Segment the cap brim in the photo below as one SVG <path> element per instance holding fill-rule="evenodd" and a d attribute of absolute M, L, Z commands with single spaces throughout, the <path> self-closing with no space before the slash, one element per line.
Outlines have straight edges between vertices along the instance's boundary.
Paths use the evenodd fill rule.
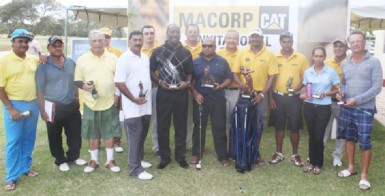
<path fill-rule="evenodd" d="M 32 37 L 28 36 L 27 36 L 19 35 L 21 36 L 17 36 L 11 39 L 21 38 L 25 38 L 29 40 L 30 41 L 32 41 Z"/>

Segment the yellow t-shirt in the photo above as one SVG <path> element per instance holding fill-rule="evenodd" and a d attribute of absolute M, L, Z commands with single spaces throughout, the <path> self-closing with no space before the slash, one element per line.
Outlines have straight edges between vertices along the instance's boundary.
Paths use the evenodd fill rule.
<path fill-rule="evenodd" d="M 112 53 L 116 55 L 118 57 L 120 57 L 122 55 L 122 51 L 118 48 L 117 48 L 110 46 L 109 46 L 107 50 Z"/>
<path fill-rule="evenodd" d="M 324 64 L 334 69 L 337 73 L 339 77 L 340 81 L 342 81 L 342 73 L 340 65 L 341 65 L 342 61 L 346 60 L 347 59 L 347 55 L 344 60 L 343 60 L 339 63 L 338 64 L 335 60 L 335 57 L 329 58 L 324 61 Z"/>
<path fill-rule="evenodd" d="M 155 42 L 153 47 L 149 49 L 142 47 L 141 52 L 145 54 L 150 58 L 154 49 L 158 47 L 158 44 Z"/>
<path fill-rule="evenodd" d="M 202 51 L 202 45 L 199 41 L 198 44 L 193 48 L 188 45 L 187 46 L 186 40 L 184 43 L 183 41 L 183 46 L 189 50 L 191 52 L 193 60 L 195 60 L 198 56 L 199 58 L 199 56 Z"/>
<path fill-rule="evenodd" d="M 267 50 L 265 44 L 257 54 L 255 54 L 251 51 L 250 46 L 238 52 L 236 59 L 232 68 L 232 72 L 240 74 L 240 67 L 243 66 L 250 69 L 250 70 L 255 71 L 251 75 L 253 82 L 253 89 L 256 91 L 262 91 L 265 87 L 270 76 L 278 74 L 279 70 L 278 69 L 278 65 L 276 57 L 271 51 Z M 240 75 L 240 78 L 243 83 L 246 83 L 246 80 L 244 76 Z"/>
<path fill-rule="evenodd" d="M 25 58 L 23 59 L 19 57 L 12 51 L 11 51 L 4 56 L 0 58 L 0 87 L 4 87 L 6 93 L 10 101 L 11 100 L 30 101 L 36 99 L 36 92 L 35 73 L 37 68 L 38 62 L 38 58 L 32 55 L 27 54 Z"/>
<path fill-rule="evenodd" d="M 228 62 L 230 68 L 231 70 L 234 65 L 234 62 L 236 57 L 238 53 L 238 50 L 234 51 L 236 52 L 231 53 L 227 51 L 225 47 L 217 51 L 217 54 L 222 57 Z M 229 87 L 230 88 L 237 88 L 238 86 L 238 84 L 233 80 Z"/>
<path fill-rule="evenodd" d="M 105 50 L 103 54 L 100 58 L 96 56 L 90 51 L 82 55 L 78 59 L 77 64 L 75 72 L 75 81 L 84 81 L 82 82 L 94 81 L 95 86 L 99 96 L 96 100 L 92 98 L 92 93 L 84 91 L 84 103 L 91 109 L 95 111 L 102 111 L 110 108 L 114 103 L 114 98 L 115 88 L 114 77 L 117 59 L 115 55 Z"/>
<path fill-rule="evenodd" d="M 276 78 L 276 81 L 274 86 L 273 89 L 283 93 L 289 93 L 287 90 L 287 82 L 291 76 L 293 78 L 292 83 L 290 87 L 294 89 L 298 86 L 298 84 L 302 82 L 302 80 L 304 72 L 308 67 L 308 63 L 306 57 L 302 54 L 297 51 L 293 51 L 293 54 L 288 58 L 282 55 L 281 51 L 277 55 L 278 66 L 279 72 Z"/>

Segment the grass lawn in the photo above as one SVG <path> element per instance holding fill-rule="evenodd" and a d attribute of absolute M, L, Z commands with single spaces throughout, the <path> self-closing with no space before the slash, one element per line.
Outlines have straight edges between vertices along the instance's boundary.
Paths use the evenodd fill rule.
<path fill-rule="evenodd" d="M 359 195 L 363 194 L 378 195 L 383 195 L 385 189 L 384 160 L 383 152 L 385 147 L 385 128 L 376 122 L 373 132 L 373 153 L 369 176 L 373 188 L 368 193 L 358 190 L 359 175 L 344 179 L 339 179 L 335 174 L 340 170 L 346 167 L 346 158 L 342 168 L 333 168 L 331 155 L 335 141 L 330 140 L 326 148 L 325 162 L 322 172 L 319 176 L 304 173 L 302 168 L 295 167 L 290 161 L 291 150 L 290 143 L 286 136 L 284 146 L 285 161 L 275 165 L 255 166 L 252 171 L 241 174 L 236 172 L 232 163 L 230 167 L 224 168 L 216 161 L 210 130 L 208 134 L 207 143 L 201 171 L 197 171 L 191 166 L 188 170 L 183 169 L 174 161 L 163 170 L 156 169 L 159 159 L 153 155 L 150 132 L 147 138 L 145 146 L 145 160 L 153 164 L 153 168 L 146 170 L 155 175 L 152 181 L 141 181 L 129 176 L 126 151 L 121 154 L 115 154 L 115 159 L 122 169 L 121 173 L 112 173 L 103 167 L 99 167 L 96 171 L 90 174 L 83 173 L 83 166 L 70 165 L 71 170 L 67 172 L 60 172 L 54 163 L 49 151 L 45 124 L 39 120 L 32 169 L 39 172 L 39 176 L 34 178 L 22 176 L 19 180 L 17 189 L 11 194 L 20 195 L 241 195 L 243 189 L 243 194 L 250 195 Z M 261 148 L 262 156 L 267 162 L 275 150 L 274 131 L 271 127 L 264 131 Z M 6 174 L 4 169 L 5 163 L 4 158 L 5 138 L 3 128 L 2 112 L 0 108 L 0 178 L 4 179 Z M 302 134 L 299 151 L 304 161 L 307 156 L 307 143 L 308 137 L 306 131 L 302 131 Z M 87 144 L 84 139 L 81 157 L 89 160 L 90 156 L 87 152 Z M 99 158 L 101 166 L 105 161 L 105 151 L 100 149 Z M 186 154 L 187 162 L 191 156 L 191 147 Z M 0 195 L 5 195 L 4 191 L 0 189 Z M 360 171 L 360 163 L 355 170 Z M 357 163 L 359 163 L 359 154 L 357 153 Z M 125 144 L 126 139 L 122 139 Z"/>

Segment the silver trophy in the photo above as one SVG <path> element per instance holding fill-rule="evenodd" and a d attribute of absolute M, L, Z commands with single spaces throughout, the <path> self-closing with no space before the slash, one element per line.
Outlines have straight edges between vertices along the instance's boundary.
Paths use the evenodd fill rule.
<path fill-rule="evenodd" d="M 204 79 L 202 83 L 201 84 L 202 87 L 210 88 L 214 88 L 215 86 L 215 82 L 214 78 L 210 73 L 210 66 L 207 66 L 204 70 Z"/>
<path fill-rule="evenodd" d="M 345 103 L 345 101 L 343 99 L 341 88 L 340 84 L 339 86 L 338 84 L 337 87 L 338 92 L 340 95 L 342 99 L 337 102 L 338 105 L 344 105 Z"/>
<path fill-rule="evenodd" d="M 319 99 L 321 97 L 321 93 L 317 92 L 314 92 L 312 96 L 314 98 Z"/>
<path fill-rule="evenodd" d="M 140 81 L 138 85 L 140 90 L 139 95 L 140 98 L 144 98 L 145 97 L 148 90 L 147 89 L 144 93 L 143 88 L 143 83 Z"/>
<path fill-rule="evenodd" d="M 95 81 L 89 81 L 86 83 L 90 86 L 92 86 L 92 91 L 91 92 L 93 99 L 98 99 L 98 91 L 97 93 L 96 88 L 94 82 Z"/>
<path fill-rule="evenodd" d="M 21 113 L 20 114 L 22 118 L 27 118 L 31 116 L 31 111 L 29 110 L 27 110 Z"/>
<path fill-rule="evenodd" d="M 293 77 L 290 77 L 287 82 L 286 85 L 287 90 L 289 93 L 293 93 L 294 91 L 294 90 L 291 86 L 293 81 Z"/>

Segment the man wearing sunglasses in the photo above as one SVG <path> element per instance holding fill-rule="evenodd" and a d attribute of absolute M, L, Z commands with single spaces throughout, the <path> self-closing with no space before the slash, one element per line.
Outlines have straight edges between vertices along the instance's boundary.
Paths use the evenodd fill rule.
<path fill-rule="evenodd" d="M 72 59 L 65 57 L 63 52 L 64 48 L 62 37 L 55 35 L 48 39 L 47 49 L 50 54 L 47 58 L 47 62 L 39 65 L 35 77 L 37 93 L 37 99 L 40 111 L 41 117 L 46 123 L 50 150 L 52 155 L 55 159 L 55 164 L 58 166 L 59 170 L 64 172 L 70 169 L 67 163 L 74 163 L 78 165 L 84 165 L 88 162 L 79 158 L 82 143 L 81 138 L 81 115 L 79 109 L 79 103 L 76 97 L 76 87 L 74 81 L 75 63 Z M 62 144 L 62 129 L 64 129 L 67 140 L 68 151 L 65 154 Z M 49 111 L 46 107 L 46 102 L 48 108 L 50 105 Z M 54 113 L 50 110 L 53 109 Z"/>
<path fill-rule="evenodd" d="M 193 80 L 195 81 L 194 85 L 190 87 L 191 92 L 194 98 L 193 105 L 193 120 L 194 124 L 193 133 L 193 140 L 191 164 L 197 164 L 201 158 L 202 153 L 205 145 L 206 128 L 209 114 L 211 120 L 213 139 L 214 139 L 215 149 L 218 159 L 223 166 L 228 166 L 230 162 L 229 163 L 227 148 L 226 125 L 226 101 L 224 89 L 230 85 L 232 78 L 232 73 L 226 60 L 215 53 L 216 46 L 215 41 L 211 38 L 207 38 L 203 41 L 202 48 L 202 53 L 198 58 L 194 60 L 193 67 Z"/>

